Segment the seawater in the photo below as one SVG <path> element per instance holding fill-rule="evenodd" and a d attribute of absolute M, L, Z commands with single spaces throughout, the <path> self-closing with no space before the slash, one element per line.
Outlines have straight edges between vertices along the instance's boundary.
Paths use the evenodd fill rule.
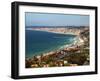
<path fill-rule="evenodd" d="M 63 34 L 54 33 L 42 31 L 30 30 L 25 30 L 25 53 L 27 58 L 28 58 L 38 55 L 43 54 L 48 52 L 57 50 L 61 48 L 66 45 L 68 45 L 74 42 L 74 38 L 77 37 L 75 35 Z"/>

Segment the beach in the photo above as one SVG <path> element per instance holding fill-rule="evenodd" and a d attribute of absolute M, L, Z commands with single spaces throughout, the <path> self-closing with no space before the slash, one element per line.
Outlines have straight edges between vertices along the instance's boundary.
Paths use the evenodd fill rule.
<path fill-rule="evenodd" d="M 84 32 L 82 30 L 77 30 L 77 34 L 75 30 L 75 32 L 72 32 L 73 29 L 67 30 L 65 31 L 71 31 L 67 33 L 63 30 L 65 29 L 60 29 L 60 28 L 56 30 L 55 29 L 41 28 L 37 29 L 37 28 L 35 29 L 29 29 L 27 30 L 32 30 L 43 31 L 55 33 L 64 34 L 70 34 L 77 35 L 73 43 L 68 45 L 65 45 L 59 49 L 54 51 L 52 51 L 38 55 L 36 55 L 30 58 L 26 58 L 26 68 L 30 68 L 45 67 L 54 67 L 69 66 L 74 66 L 85 65 L 89 65 L 89 49 L 84 49 L 88 46 L 85 47 L 85 43 L 86 41 L 80 36 L 80 32 Z M 88 30 L 85 28 L 84 28 L 84 31 Z"/>

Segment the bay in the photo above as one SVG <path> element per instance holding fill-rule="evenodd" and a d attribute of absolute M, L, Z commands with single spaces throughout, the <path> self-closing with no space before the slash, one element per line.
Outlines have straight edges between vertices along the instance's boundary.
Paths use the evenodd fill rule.
<path fill-rule="evenodd" d="M 75 35 L 63 34 L 54 33 L 43 31 L 29 30 L 25 30 L 25 49 L 26 57 L 29 58 L 34 56 L 37 55 L 43 54 L 48 52 L 57 50 L 62 48 L 63 46 L 68 45 L 69 45 L 74 42 L 74 38 L 77 37 Z"/>

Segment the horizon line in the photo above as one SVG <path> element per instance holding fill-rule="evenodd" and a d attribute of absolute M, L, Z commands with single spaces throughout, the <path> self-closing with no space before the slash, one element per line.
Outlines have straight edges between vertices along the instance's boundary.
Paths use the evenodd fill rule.
<path fill-rule="evenodd" d="M 60 26 L 26 26 L 29 27 L 62 27 Z M 69 26 L 61 26 L 64 27 L 88 27 L 90 26 L 85 26 L 81 25 L 83 26 L 77 26 L 71 25 Z"/>

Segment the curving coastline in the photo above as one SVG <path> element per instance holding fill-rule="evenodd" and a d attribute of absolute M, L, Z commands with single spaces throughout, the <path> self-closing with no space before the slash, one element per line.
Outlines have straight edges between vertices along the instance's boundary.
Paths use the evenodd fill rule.
<path fill-rule="evenodd" d="M 84 31 L 85 30 L 87 30 L 86 29 L 82 30 L 81 30 L 79 34 L 79 30 L 77 36 L 74 42 L 71 44 L 67 46 L 68 45 L 65 45 L 59 49 L 55 51 L 50 51 L 50 52 L 35 56 L 34 56 L 31 58 L 26 58 L 26 68 L 30 68 L 45 67 L 53 67 L 68 66 L 74 66 L 85 65 L 89 65 L 89 59 L 88 61 L 89 57 L 89 50 L 85 49 L 87 47 L 84 47 L 85 43 L 85 41 L 80 35 L 80 33 Z M 49 31 L 48 29 L 46 30 L 45 31 L 54 33 L 61 33 L 61 31 L 59 32 Z M 86 52 L 87 54 L 85 57 L 84 51 L 88 51 Z M 45 30 L 37 29 L 36 29 L 35 30 L 43 31 Z M 70 34 L 68 33 L 62 32 L 62 34 Z M 30 30 L 34 30 L 35 29 L 32 29 Z"/>

